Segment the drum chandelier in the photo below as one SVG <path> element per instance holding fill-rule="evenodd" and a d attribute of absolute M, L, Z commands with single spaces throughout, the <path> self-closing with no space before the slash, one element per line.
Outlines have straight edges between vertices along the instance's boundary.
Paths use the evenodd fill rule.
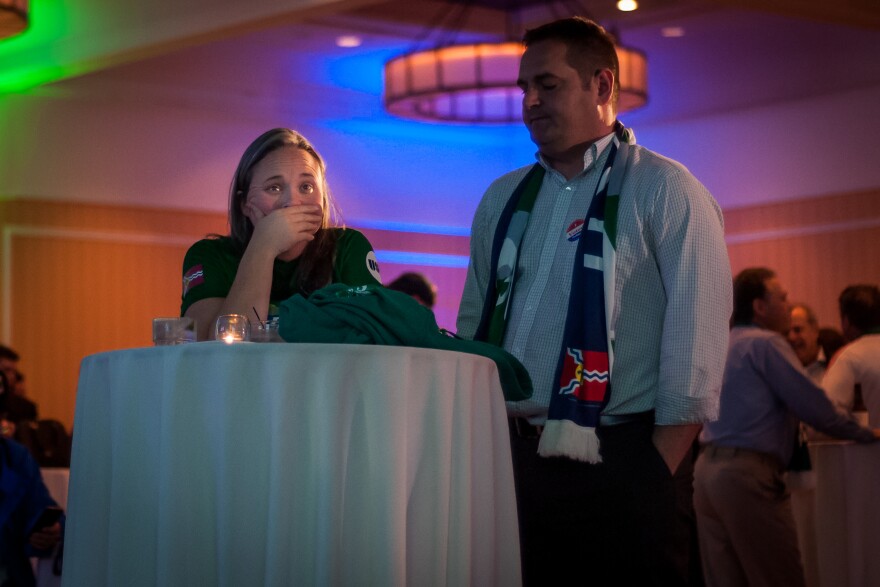
<path fill-rule="evenodd" d="M 522 92 L 516 85 L 519 63 L 524 47 L 519 41 L 508 40 L 501 42 L 456 43 L 452 42 L 438 43 L 431 48 L 411 51 L 388 61 L 384 69 L 384 106 L 389 113 L 405 118 L 427 121 L 468 123 L 511 123 L 520 121 Z M 644 106 L 648 99 L 647 76 L 647 59 L 643 52 L 617 44 L 620 89 L 617 112 L 625 112 Z M 450 0 L 468 7 L 475 4 L 498 8 L 502 0 Z M 537 0 L 520 0 L 517 5 L 520 9 L 525 3 L 546 4 Z M 570 14 L 586 14 L 582 7 L 575 6 Z M 516 37 L 510 32 L 516 28 L 507 20 L 508 38 Z M 507 19 L 516 11 L 507 9 Z"/>

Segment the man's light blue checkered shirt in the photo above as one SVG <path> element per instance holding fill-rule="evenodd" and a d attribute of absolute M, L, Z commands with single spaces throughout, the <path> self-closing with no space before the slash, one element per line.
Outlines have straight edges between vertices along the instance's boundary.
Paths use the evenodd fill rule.
<path fill-rule="evenodd" d="M 727 347 L 732 299 L 730 266 L 723 235 L 723 219 L 719 207 L 706 188 L 681 165 L 634 144 L 621 196 L 618 223 L 614 316 L 610 321 L 615 357 L 611 380 L 611 399 L 603 414 L 614 416 L 656 409 L 655 422 L 661 426 L 704 422 L 717 418 L 720 387 Z M 524 363 L 534 381 L 535 393 L 529 400 L 508 403 L 508 413 L 540 424 L 546 418 L 561 348 L 576 246 L 577 221 L 585 217 L 608 153 L 611 134 L 591 146 L 584 155 L 584 171 L 569 181 L 538 159 L 547 170 L 523 239 L 503 347 Z M 487 288 L 492 243 L 501 210 L 531 166 L 526 166 L 504 175 L 491 184 L 478 207 L 472 225 L 470 262 L 457 322 L 458 334 L 471 339 L 478 326 Z"/>

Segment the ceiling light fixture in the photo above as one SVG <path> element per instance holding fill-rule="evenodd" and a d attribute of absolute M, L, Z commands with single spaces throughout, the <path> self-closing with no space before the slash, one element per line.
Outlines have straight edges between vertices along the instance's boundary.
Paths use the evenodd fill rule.
<path fill-rule="evenodd" d="M 667 27 L 663 27 L 661 30 L 661 35 L 666 38 L 679 38 L 685 36 L 685 31 L 683 27 L 675 26 L 671 26 Z"/>
<path fill-rule="evenodd" d="M 336 38 L 336 45 L 341 48 L 354 48 L 359 47 L 362 43 L 361 37 L 354 35 L 343 35 Z"/>
<path fill-rule="evenodd" d="M 28 22 L 28 0 L 0 0 L 0 39 L 4 39 L 19 34 L 27 28 Z"/>
<path fill-rule="evenodd" d="M 544 6 L 549 4 L 543 0 L 446 0 L 462 7 L 454 15 L 457 25 L 451 30 L 458 31 L 472 5 L 505 9 L 507 40 L 503 42 L 483 42 L 457 43 L 450 39 L 435 42 L 432 48 L 411 51 L 385 63 L 385 81 L 384 104 L 388 113 L 405 118 L 427 121 L 473 123 L 513 123 L 521 120 L 521 91 L 516 85 L 520 58 L 524 49 L 516 37 L 522 34 L 514 22 L 520 15 L 518 10 L 528 6 Z M 647 101 L 647 61 L 644 53 L 617 44 L 620 84 L 618 113 L 642 107 Z M 587 14 L 583 7 L 568 5 L 569 14 Z M 442 26 L 442 22 L 435 28 L 430 28 L 424 38 Z M 560 18 L 558 12 L 552 11 L 553 18 Z M 517 10 L 508 8 L 515 1 Z"/>

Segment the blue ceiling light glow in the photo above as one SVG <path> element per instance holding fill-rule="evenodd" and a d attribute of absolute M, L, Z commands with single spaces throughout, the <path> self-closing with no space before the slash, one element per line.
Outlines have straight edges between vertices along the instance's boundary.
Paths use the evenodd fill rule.
<path fill-rule="evenodd" d="M 368 135 L 399 141 L 417 141 L 421 143 L 437 143 L 453 145 L 469 145 L 499 148 L 510 146 L 508 141 L 529 140 L 521 134 L 526 132 L 522 123 L 499 126 L 488 129 L 484 126 L 459 124 L 455 125 L 402 120 L 377 109 L 374 114 L 368 118 L 358 119 L 330 119 L 319 122 L 322 125 L 343 132 L 361 136 Z M 534 146 L 528 145 L 526 150 L 530 158 L 534 152 Z M 377 96 L 377 108 L 382 107 Z"/>
<path fill-rule="evenodd" d="M 380 263 L 384 263 L 405 265 L 456 268 L 467 268 L 469 259 L 467 256 L 459 255 L 447 255 L 399 251 L 375 250 L 377 259 Z"/>
<path fill-rule="evenodd" d="M 331 109 L 317 103 L 310 106 L 322 112 L 312 123 L 325 155 L 333 169 L 333 189 L 345 214 L 345 222 L 351 226 L 410 233 L 468 237 L 475 207 L 491 180 L 511 169 L 534 162 L 534 147 L 523 124 L 519 122 L 488 126 L 476 124 L 448 124 L 403 119 L 387 114 L 382 103 L 384 62 L 406 49 L 394 41 L 378 48 L 376 38 L 367 40 L 358 52 L 335 51 L 325 59 L 318 75 L 334 86 L 345 91 L 346 101 L 337 101 Z M 368 205 L 369 199 L 358 196 L 382 194 L 382 210 Z M 440 266 L 464 267 L 467 260 L 458 260 L 452 266 L 444 259 Z"/>
<path fill-rule="evenodd" d="M 424 224 L 387 221 L 381 221 L 366 220 L 352 223 L 359 228 L 398 232 L 402 232 L 424 234 L 448 236 L 455 236 L 470 237 L 470 229 L 465 227 L 451 226 L 437 226 Z"/>
<path fill-rule="evenodd" d="M 338 58 L 328 57 L 325 65 L 328 78 L 330 82 L 338 87 L 381 96 L 383 88 L 382 72 L 386 61 L 399 53 L 403 49 L 396 47 L 387 47 L 380 50 L 366 51 L 362 48 L 355 52 L 341 54 Z"/>

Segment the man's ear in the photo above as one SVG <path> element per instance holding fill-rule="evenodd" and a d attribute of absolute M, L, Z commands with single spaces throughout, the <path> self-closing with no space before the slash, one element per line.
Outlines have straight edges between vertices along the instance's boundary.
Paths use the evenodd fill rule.
<path fill-rule="evenodd" d="M 754 317 L 763 317 L 766 311 L 766 301 L 762 298 L 755 298 L 752 302 L 752 309 Z"/>
<path fill-rule="evenodd" d="M 605 68 L 599 70 L 595 77 L 598 91 L 598 97 L 600 104 L 610 104 L 613 95 L 614 81 L 614 73 L 609 69 Z"/>

